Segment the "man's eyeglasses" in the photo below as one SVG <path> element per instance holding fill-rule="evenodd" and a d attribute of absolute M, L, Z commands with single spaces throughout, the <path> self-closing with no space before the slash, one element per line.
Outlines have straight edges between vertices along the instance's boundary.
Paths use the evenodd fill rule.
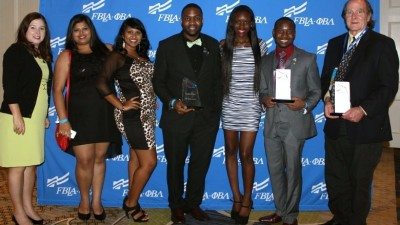
<path fill-rule="evenodd" d="M 345 11 L 345 15 L 346 17 L 350 17 L 354 15 L 355 16 L 360 17 L 358 16 L 363 16 L 365 14 L 365 10 L 363 9 L 360 9 L 356 10 L 347 10 Z"/>

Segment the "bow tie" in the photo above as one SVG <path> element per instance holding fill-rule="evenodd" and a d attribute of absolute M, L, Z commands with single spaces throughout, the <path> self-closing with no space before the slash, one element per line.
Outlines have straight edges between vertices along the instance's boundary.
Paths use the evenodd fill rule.
<path fill-rule="evenodd" d="M 187 41 L 186 43 L 189 48 L 190 48 L 194 45 L 202 46 L 202 42 L 200 38 L 196 39 L 197 40 L 190 42 L 192 41 Z"/>

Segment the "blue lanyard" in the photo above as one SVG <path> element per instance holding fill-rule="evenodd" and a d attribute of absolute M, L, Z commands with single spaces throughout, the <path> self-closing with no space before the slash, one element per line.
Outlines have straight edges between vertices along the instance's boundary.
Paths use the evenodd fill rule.
<path fill-rule="evenodd" d="M 366 32 L 367 30 L 368 29 L 364 29 L 360 34 L 359 37 L 354 40 L 350 45 L 350 46 L 347 47 L 347 45 L 349 38 L 349 34 L 346 35 L 347 42 L 345 41 L 343 45 L 343 55 L 350 49 L 353 47 L 357 47 L 356 46 L 359 42 L 360 40 Z"/>

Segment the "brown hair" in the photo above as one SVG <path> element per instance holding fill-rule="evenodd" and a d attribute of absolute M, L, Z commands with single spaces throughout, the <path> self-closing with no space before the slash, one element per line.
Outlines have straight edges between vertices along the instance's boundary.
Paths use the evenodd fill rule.
<path fill-rule="evenodd" d="M 50 43 L 50 34 L 47 22 L 44 16 L 41 14 L 37 12 L 33 12 L 26 15 L 21 22 L 17 31 L 17 35 L 16 42 L 25 45 L 29 52 L 36 57 L 40 57 L 48 62 L 52 62 L 52 57 Z M 40 19 L 44 21 L 46 31 L 45 34 L 44 40 L 40 43 L 37 49 L 26 39 L 26 33 L 28 30 L 29 26 L 32 21 L 38 19 Z"/>

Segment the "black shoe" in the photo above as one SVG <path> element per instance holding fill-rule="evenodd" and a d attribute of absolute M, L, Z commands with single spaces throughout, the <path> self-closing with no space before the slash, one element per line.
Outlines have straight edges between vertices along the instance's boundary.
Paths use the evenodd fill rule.
<path fill-rule="evenodd" d="M 42 224 L 40 225 L 44 224 L 44 219 L 36 220 L 28 216 L 28 217 L 33 224 Z"/>
<path fill-rule="evenodd" d="M 139 203 L 137 203 L 137 205 L 133 207 L 130 207 L 126 205 L 126 201 L 128 200 L 127 196 L 126 196 L 123 201 L 123 203 L 122 207 L 125 212 L 127 218 L 131 217 L 134 222 L 140 222 L 138 223 L 144 222 L 148 222 L 149 220 L 148 215 L 141 207 Z"/>
<path fill-rule="evenodd" d="M 235 218 L 235 223 L 238 224 L 247 224 L 249 219 L 249 216 L 251 212 L 251 208 L 252 210 L 253 208 L 253 202 L 252 200 L 248 206 L 242 205 L 242 207 L 247 208 L 249 208 L 250 210 L 249 215 L 245 216 L 241 216 L 239 213 L 236 219 Z"/>
<path fill-rule="evenodd" d="M 237 201 L 233 200 L 233 203 L 232 208 L 230 213 L 231 217 L 231 219 L 236 220 L 239 214 L 239 211 L 236 211 L 234 208 L 235 205 L 239 205 L 240 203 L 240 207 L 242 203 L 241 201 Z"/>
<path fill-rule="evenodd" d="M 332 219 L 326 222 L 327 223 L 319 224 L 322 225 L 341 225 L 340 221 L 339 223 L 335 218 L 332 218 Z"/>
<path fill-rule="evenodd" d="M 94 217 L 97 221 L 98 220 L 102 221 L 106 219 L 106 213 L 104 209 L 105 208 L 102 208 L 103 210 L 101 214 L 96 214 L 93 212 Z"/>
<path fill-rule="evenodd" d="M 80 213 L 78 210 L 78 218 L 81 220 L 85 221 L 89 220 L 91 215 L 90 212 L 86 214 L 84 213 Z"/>

